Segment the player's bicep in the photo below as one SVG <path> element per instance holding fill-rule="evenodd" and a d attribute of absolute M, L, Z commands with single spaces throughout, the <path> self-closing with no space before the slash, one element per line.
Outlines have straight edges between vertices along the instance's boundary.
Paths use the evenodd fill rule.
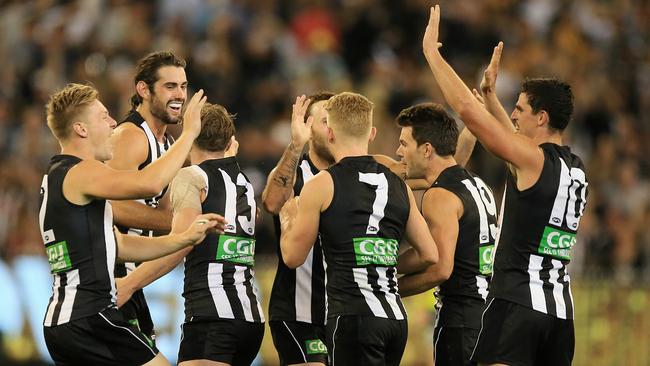
<path fill-rule="evenodd" d="M 183 232 L 189 228 L 192 224 L 196 217 L 202 214 L 201 210 L 194 208 L 186 207 L 174 212 L 172 223 L 172 233 L 179 233 Z"/>
<path fill-rule="evenodd" d="M 141 178 L 139 171 L 129 170 L 115 170 L 96 160 L 85 160 L 70 169 L 64 180 L 64 195 L 69 199 L 76 203 L 91 198 L 118 200 L 124 200 L 150 197 L 156 194 L 155 187 L 151 183 Z"/>
<path fill-rule="evenodd" d="M 174 215 L 181 210 L 186 208 L 190 208 L 200 212 L 202 211 L 202 204 L 201 200 L 202 192 L 207 192 L 207 183 L 205 178 L 197 171 L 195 167 L 188 167 L 180 170 L 179 172 L 173 180 L 169 187 L 170 202 Z"/>
<path fill-rule="evenodd" d="M 412 191 L 408 188 L 407 188 L 409 196 L 410 208 L 405 234 L 405 238 L 419 254 L 422 261 L 433 263 L 437 262 L 438 256 L 437 249 L 426 222 L 422 215 L 418 210 Z"/>
<path fill-rule="evenodd" d="M 327 188 L 327 179 L 331 181 L 330 174 L 318 176 L 306 183 L 301 192 L 299 199 L 298 211 L 294 225 L 294 239 L 300 241 L 305 245 L 309 245 L 313 244 L 317 236 L 319 225 L 321 211 L 328 194 L 332 190 Z M 328 198 L 331 200 L 331 196 Z"/>
<path fill-rule="evenodd" d="M 423 203 L 422 212 L 438 250 L 439 256 L 439 260 L 437 266 L 444 268 L 446 273 L 450 275 L 453 268 L 455 253 L 459 230 L 459 218 L 462 204 L 458 198 L 452 193 L 441 188 L 433 188 L 427 192 L 423 198 Z"/>

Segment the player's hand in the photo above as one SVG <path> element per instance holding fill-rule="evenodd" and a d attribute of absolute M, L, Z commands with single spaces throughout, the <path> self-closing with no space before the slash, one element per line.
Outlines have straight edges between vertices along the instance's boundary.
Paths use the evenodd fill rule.
<path fill-rule="evenodd" d="M 280 211 L 279 215 L 281 227 L 281 231 L 285 231 L 293 220 L 294 220 L 297 215 L 299 202 L 299 197 L 295 197 L 290 199 L 285 203 Z"/>
<path fill-rule="evenodd" d="M 477 101 L 485 108 L 487 109 L 484 98 L 476 89 L 472 89 L 472 92 Z"/>
<path fill-rule="evenodd" d="M 207 97 L 203 95 L 204 93 L 202 89 L 193 95 L 188 104 L 184 113 L 183 118 L 183 133 L 188 133 L 192 138 L 196 138 L 200 134 L 201 128 L 201 110 L 206 101 Z"/>
<path fill-rule="evenodd" d="M 231 138 L 231 142 L 228 148 L 224 153 L 224 157 L 231 157 L 236 156 L 238 152 L 239 144 L 234 135 Z"/>
<path fill-rule="evenodd" d="M 481 92 L 485 95 L 496 92 L 496 82 L 499 68 L 500 60 L 503 48 L 503 42 L 499 42 L 499 44 L 494 48 L 490 63 L 486 69 L 483 76 L 480 86 Z"/>
<path fill-rule="evenodd" d="M 182 234 L 185 238 L 186 245 L 197 245 L 204 239 L 208 232 L 215 232 L 218 234 L 223 234 L 227 222 L 223 216 L 212 213 L 197 216 L 191 226 Z"/>
<path fill-rule="evenodd" d="M 117 307 L 120 308 L 130 299 L 135 291 L 136 290 L 127 285 L 127 281 L 123 278 L 117 278 L 115 279 L 117 291 Z"/>
<path fill-rule="evenodd" d="M 423 51 L 426 57 L 427 57 L 438 52 L 438 49 L 443 45 L 439 41 L 440 6 L 436 5 L 430 9 L 430 16 L 428 24 L 426 28 L 425 33 L 423 39 Z"/>
<path fill-rule="evenodd" d="M 301 150 L 311 137 L 311 127 L 313 123 L 313 118 L 309 117 L 305 123 L 304 118 L 311 99 L 309 99 L 303 95 L 298 97 L 297 97 L 292 109 L 291 132 L 291 144 L 297 149 Z"/>

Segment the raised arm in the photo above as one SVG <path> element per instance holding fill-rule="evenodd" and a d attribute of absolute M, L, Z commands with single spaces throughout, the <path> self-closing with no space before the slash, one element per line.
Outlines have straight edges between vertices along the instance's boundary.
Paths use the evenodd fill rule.
<path fill-rule="evenodd" d="M 285 203 L 292 197 L 296 171 L 299 160 L 304 147 L 311 135 L 311 126 L 314 120 L 310 116 L 305 124 L 304 119 L 310 100 L 304 96 L 297 97 L 293 107 L 291 125 L 291 141 L 285 150 L 280 160 L 269 176 L 265 187 L 262 194 L 262 199 L 263 207 L 269 212 L 273 214 L 278 214 Z"/>
<path fill-rule="evenodd" d="M 504 44 L 500 41 L 499 44 L 495 47 L 489 64 L 484 73 L 480 86 L 481 92 L 484 99 L 484 103 L 485 107 L 508 131 L 515 132 L 515 128 L 508 114 L 500 102 L 496 92 L 496 82 L 502 53 Z"/>
<path fill-rule="evenodd" d="M 65 197 L 77 204 L 84 204 L 95 198 L 99 198 L 119 200 L 150 197 L 157 194 L 166 187 L 182 166 L 190 150 L 194 140 L 201 130 L 200 111 L 206 100 L 201 89 L 192 98 L 188 104 L 184 117 L 183 133 L 166 154 L 140 171 L 126 170 L 115 170 L 96 160 L 85 160 L 70 169 L 64 181 L 63 188 Z"/>
<path fill-rule="evenodd" d="M 333 196 L 333 182 L 330 174 L 326 171 L 322 171 L 306 183 L 301 192 L 300 196 L 287 201 L 280 212 L 281 232 L 280 246 L 283 260 L 289 268 L 296 268 L 303 264 L 318 235 L 320 215 L 323 209 L 329 205 Z"/>
<path fill-rule="evenodd" d="M 464 128 L 460 134 L 458 140 L 456 151 L 454 157 L 457 163 L 461 166 L 465 167 L 471 156 L 475 146 L 476 142 L 476 138 L 471 132 L 468 128 Z"/>
<path fill-rule="evenodd" d="M 403 273 L 412 272 L 421 269 L 438 262 L 439 258 L 438 250 L 425 220 L 420 212 L 419 212 L 411 189 L 407 187 L 409 196 L 410 208 L 404 239 L 411 244 L 412 248 L 408 250 L 399 257 L 398 262 L 398 272 Z"/>
<path fill-rule="evenodd" d="M 454 111 L 458 114 L 468 128 L 487 149 L 500 158 L 509 162 L 518 170 L 540 171 L 543 164 L 543 152 L 531 139 L 515 133 L 505 127 L 480 104 L 460 78 L 440 54 L 439 49 L 442 45 L 438 40 L 438 29 L 440 18 L 440 9 L 437 5 L 431 9 L 429 22 L 423 40 L 423 50 L 431 70 L 441 89 L 446 100 Z"/>
<path fill-rule="evenodd" d="M 398 281 L 401 296 L 406 297 L 424 292 L 446 281 L 451 275 L 454 265 L 454 259 L 459 228 L 458 221 L 463 213 L 463 207 L 461 201 L 452 193 L 441 188 L 432 188 L 426 192 L 423 198 L 422 211 L 430 231 L 436 243 L 439 254 L 439 262 L 427 267 L 421 271 L 400 277 Z"/>

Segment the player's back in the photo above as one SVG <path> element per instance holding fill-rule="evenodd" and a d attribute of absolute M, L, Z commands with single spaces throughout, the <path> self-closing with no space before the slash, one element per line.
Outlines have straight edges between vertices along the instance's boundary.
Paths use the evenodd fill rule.
<path fill-rule="evenodd" d="M 398 292 L 396 266 L 399 244 L 404 234 L 409 215 L 410 204 L 407 188 L 400 178 L 370 156 L 346 157 L 327 170 L 332 177 L 334 189 L 331 204 L 321 215 L 319 228 L 327 267 L 328 318 L 346 315 L 360 315 L 401 320 L 407 317 Z"/>

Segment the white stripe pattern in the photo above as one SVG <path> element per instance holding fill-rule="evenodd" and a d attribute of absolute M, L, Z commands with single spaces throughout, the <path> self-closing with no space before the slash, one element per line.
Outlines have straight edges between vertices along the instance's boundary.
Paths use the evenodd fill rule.
<path fill-rule="evenodd" d="M 471 183 L 469 179 L 465 179 L 461 182 L 465 185 L 468 191 L 469 191 L 475 202 L 479 216 L 479 242 L 482 244 L 488 242 L 490 238 L 490 234 L 486 209 L 482 201 L 480 194 L 475 186 Z"/>
<path fill-rule="evenodd" d="M 44 221 L 45 217 L 48 198 L 48 175 L 44 175 L 41 186 L 41 188 L 43 191 L 43 198 L 39 212 L 39 225 L 44 244 L 48 244 L 49 242 L 54 241 L 54 235 L 51 237 L 47 237 L 45 233 L 44 225 Z"/>
<path fill-rule="evenodd" d="M 488 293 L 488 283 L 485 277 L 477 274 L 476 279 L 476 283 L 478 290 L 479 295 L 481 296 L 484 301 L 486 300 Z"/>
<path fill-rule="evenodd" d="M 59 299 L 58 294 L 59 289 L 61 284 L 61 275 L 57 274 L 53 274 L 54 279 L 52 293 L 53 293 L 52 298 L 48 306 L 45 318 L 44 325 L 49 326 L 55 325 L 52 323 L 54 311 Z"/>
<path fill-rule="evenodd" d="M 223 263 L 209 263 L 208 270 L 208 284 L 217 313 L 220 318 L 234 319 L 234 314 L 231 307 L 226 293 L 223 287 L 222 277 L 223 267 Z"/>
<path fill-rule="evenodd" d="M 378 273 L 378 284 L 381 290 L 385 294 L 385 298 L 392 310 L 397 320 L 404 320 L 404 315 L 401 311 L 398 304 L 398 294 L 390 292 L 388 276 L 387 272 L 389 268 L 387 267 L 377 267 L 376 270 Z"/>
<path fill-rule="evenodd" d="M 305 363 L 307 363 L 308 362 L 300 344 L 295 336 L 288 326 L 285 321 L 282 321 L 282 322 L 288 331 L 295 342 L 302 356 Z"/>
<path fill-rule="evenodd" d="M 127 331 L 132 335 L 150 351 L 151 351 L 154 356 L 156 356 L 156 352 L 145 342 L 135 334 L 128 328 L 120 326 L 114 324 L 109 320 L 101 313 L 98 314 L 110 325 L 116 328 L 123 329 Z"/>
<path fill-rule="evenodd" d="M 70 320 L 72 313 L 78 285 L 80 284 L 79 270 L 77 269 L 66 272 L 67 281 L 64 292 L 64 299 L 60 309 L 60 313 L 58 318 L 57 325 L 66 323 Z"/>
<path fill-rule="evenodd" d="M 561 319 L 566 319 L 566 305 L 564 300 L 563 293 L 564 286 L 558 282 L 559 276 L 559 270 L 564 266 L 559 260 L 552 259 L 551 262 L 553 266 L 549 273 L 550 275 L 549 281 L 553 286 L 553 296 L 555 301 L 556 311 L 556 316 Z"/>
<path fill-rule="evenodd" d="M 362 267 L 360 268 L 353 268 L 353 273 L 354 279 L 358 286 L 360 291 L 364 298 L 367 304 L 375 316 L 384 318 L 388 318 L 388 317 L 379 300 L 374 294 L 370 285 L 368 281 L 368 275 L 367 268 Z"/>
<path fill-rule="evenodd" d="M 484 326 L 484 317 L 494 300 L 494 298 L 493 297 L 486 307 L 481 316 L 481 327 L 478 334 L 476 343 L 471 354 L 470 358 L 471 360 L 474 356 L 476 349 L 481 338 L 481 334 Z"/>
<path fill-rule="evenodd" d="M 531 300 L 533 309 L 547 314 L 547 309 L 545 297 L 543 289 L 543 282 L 540 277 L 540 273 L 542 266 L 543 257 L 537 255 L 531 254 L 529 260 L 528 272 L 529 276 L 529 286 L 531 294 Z"/>
<path fill-rule="evenodd" d="M 254 321 L 253 315 L 252 313 L 250 300 L 246 292 L 245 277 L 245 270 L 249 267 L 243 266 L 235 265 L 234 282 L 235 288 L 239 299 L 243 307 L 244 315 L 246 320 L 251 322 Z"/>
<path fill-rule="evenodd" d="M 300 267 L 296 268 L 295 300 L 296 320 L 302 322 L 311 323 L 312 321 L 311 307 L 312 297 L 312 277 L 313 255 L 314 246 L 312 246 L 304 263 Z"/>
<path fill-rule="evenodd" d="M 257 284 L 257 282 L 255 276 L 255 272 L 253 268 L 250 268 L 251 274 L 251 284 L 257 303 L 258 312 L 260 316 L 260 321 L 265 323 L 265 319 L 263 311 L 261 305 L 261 300 L 259 294 L 259 290 Z"/>
<path fill-rule="evenodd" d="M 106 248 L 106 261 L 108 274 L 110 279 L 111 289 L 110 293 L 111 295 L 111 303 L 117 303 L 117 293 L 114 275 L 116 260 L 117 245 L 113 228 L 113 216 L 112 207 L 109 201 L 105 201 L 104 218 L 104 236 Z M 131 264 L 133 269 L 135 268 L 135 264 Z"/>

